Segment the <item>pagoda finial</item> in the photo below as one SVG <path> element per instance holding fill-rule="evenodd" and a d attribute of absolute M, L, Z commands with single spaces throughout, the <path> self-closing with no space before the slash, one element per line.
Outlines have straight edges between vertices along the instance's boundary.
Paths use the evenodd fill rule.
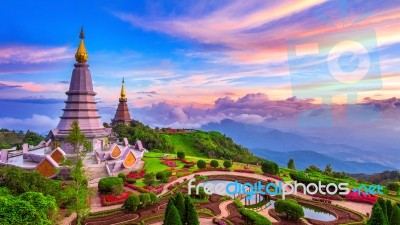
<path fill-rule="evenodd" d="M 83 40 L 85 37 L 83 29 L 83 27 L 82 26 L 79 37 L 81 39 L 77 51 L 75 55 L 75 58 L 78 63 L 86 63 L 88 59 L 88 54 L 87 54 Z"/>
<path fill-rule="evenodd" d="M 82 25 L 79 37 L 80 39 L 84 39 L 85 38 L 83 26 Z"/>
<path fill-rule="evenodd" d="M 126 100 L 126 93 L 124 85 L 124 79 L 123 77 L 121 90 L 120 94 L 120 98 L 123 100 Z"/>

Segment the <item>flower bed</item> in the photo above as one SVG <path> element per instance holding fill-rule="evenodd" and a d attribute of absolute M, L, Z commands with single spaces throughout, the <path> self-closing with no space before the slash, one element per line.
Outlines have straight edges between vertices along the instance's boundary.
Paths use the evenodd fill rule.
<path fill-rule="evenodd" d="M 126 182 L 125 181 L 124 186 L 131 188 L 133 190 L 135 190 L 142 193 L 150 193 L 150 191 L 142 187 L 137 186 L 133 184 L 130 184 Z"/>
<path fill-rule="evenodd" d="M 163 159 L 162 162 L 162 164 L 166 165 L 170 167 L 176 167 L 177 165 L 173 160 L 167 159 Z"/>
<path fill-rule="evenodd" d="M 379 198 L 378 196 L 370 194 L 366 194 L 365 192 L 361 192 L 359 195 L 358 192 L 350 192 L 350 193 L 344 196 L 345 197 L 347 201 L 351 201 L 356 202 L 365 203 L 373 205 L 376 203 Z"/>
<path fill-rule="evenodd" d="M 164 187 L 163 183 L 156 187 L 149 186 L 145 187 L 140 187 L 133 184 L 130 184 L 126 182 L 125 181 L 124 186 L 125 186 L 142 193 L 148 193 L 152 192 L 156 194 L 160 194 L 162 191 Z"/>
<path fill-rule="evenodd" d="M 318 194 L 316 194 L 310 196 L 315 197 L 323 199 L 338 200 L 339 200 L 339 201 L 343 199 L 340 196 L 336 195 L 331 195 L 327 194 L 325 195 L 317 193 Z"/>
<path fill-rule="evenodd" d="M 234 172 L 249 173 L 255 173 L 255 172 L 251 170 L 241 169 L 235 169 Z"/>
<path fill-rule="evenodd" d="M 165 185 L 161 184 L 156 187 L 151 187 L 153 186 L 148 187 L 144 187 L 144 189 L 145 189 L 156 194 L 160 194 L 163 190 L 164 186 Z"/>
<path fill-rule="evenodd" d="M 125 200 L 129 197 L 131 193 L 127 192 L 123 192 L 121 195 L 117 196 L 113 194 L 104 195 L 100 195 L 100 199 L 102 207 L 103 206 L 108 206 L 112 205 L 123 204 Z"/>
<path fill-rule="evenodd" d="M 167 182 L 170 183 L 178 179 L 177 178 L 176 176 L 172 176 L 168 178 Z"/>
<path fill-rule="evenodd" d="M 268 177 L 269 177 L 279 180 L 283 180 L 280 176 L 266 173 L 264 175 Z"/>
<path fill-rule="evenodd" d="M 205 169 L 200 169 L 195 171 L 196 173 L 199 172 L 214 171 L 230 171 L 229 169 L 223 168 L 203 168 Z"/>
<path fill-rule="evenodd" d="M 144 169 L 140 170 L 139 172 L 135 171 L 130 172 L 128 175 L 125 176 L 128 178 L 139 179 L 143 178 L 146 173 L 146 170 Z"/>
<path fill-rule="evenodd" d="M 193 161 L 188 161 L 184 159 L 179 160 L 183 163 L 191 165 L 193 165 L 197 163 Z"/>

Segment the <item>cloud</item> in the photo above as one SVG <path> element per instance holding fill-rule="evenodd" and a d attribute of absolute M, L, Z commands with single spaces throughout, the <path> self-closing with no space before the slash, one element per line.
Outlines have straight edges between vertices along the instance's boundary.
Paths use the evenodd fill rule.
<path fill-rule="evenodd" d="M 6 102 L 21 103 L 42 104 L 53 104 L 62 103 L 66 100 L 62 99 L 50 98 L 45 98 L 42 96 L 39 97 L 35 96 L 31 96 L 29 97 L 25 97 L 16 99 L 14 98 L 0 98 L 0 101 Z"/>
<path fill-rule="evenodd" d="M 171 103 L 162 102 L 146 107 L 133 109 L 133 113 L 142 121 L 153 126 L 178 126 L 199 128 L 200 126 L 210 122 L 218 122 L 224 119 L 231 119 L 240 122 L 252 124 L 261 123 L 265 121 L 280 120 L 285 118 L 292 117 L 305 110 L 314 108 L 315 106 L 311 100 L 299 100 L 295 98 L 289 98 L 285 100 L 270 100 L 267 95 L 260 93 L 248 94 L 235 100 L 228 97 L 218 98 L 212 106 L 205 108 L 194 107 L 193 105 L 178 105 Z"/>
<path fill-rule="evenodd" d="M 40 132 L 46 132 L 54 128 L 57 124 L 59 120 L 59 118 L 51 118 L 47 116 L 43 115 L 33 114 L 32 117 L 28 118 L 19 119 L 10 117 L 6 117 L 0 118 L 0 127 L 5 128 L 19 130 L 32 130 Z"/>
<path fill-rule="evenodd" d="M 0 83 L 0 90 L 12 89 L 16 88 L 20 88 L 22 86 L 18 85 L 9 85 L 2 83 Z"/>
<path fill-rule="evenodd" d="M 45 63 L 54 62 L 58 61 L 72 58 L 74 54 L 71 54 L 71 50 L 67 47 L 49 47 L 37 46 L 21 45 L 19 46 L 15 45 L 10 46 L 0 46 L 0 64 L 10 64 L 14 63 L 31 64 Z"/>
<path fill-rule="evenodd" d="M 40 83 L 30 82 L 4 81 L 0 81 L 1 84 L 9 86 L 14 86 L 14 88 L 20 89 L 33 92 L 43 92 L 49 90 L 49 88 L 50 86 L 52 90 L 61 91 L 66 90 L 65 85 L 66 87 L 66 84 L 62 84 L 44 83 Z"/>
<path fill-rule="evenodd" d="M 152 95 L 159 94 L 155 91 L 142 91 L 138 92 L 135 93 L 139 94 Z"/>

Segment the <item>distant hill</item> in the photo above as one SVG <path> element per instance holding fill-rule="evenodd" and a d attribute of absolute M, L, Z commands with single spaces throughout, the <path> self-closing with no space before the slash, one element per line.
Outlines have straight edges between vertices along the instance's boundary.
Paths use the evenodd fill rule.
<path fill-rule="evenodd" d="M 364 181 L 372 183 L 385 185 L 389 182 L 400 182 L 400 171 L 383 171 L 385 172 L 375 173 L 370 175 L 366 174 L 350 174 L 350 176 L 358 179 Z"/>
<path fill-rule="evenodd" d="M 367 174 L 375 173 L 386 170 L 394 170 L 394 168 L 385 166 L 379 164 L 373 163 L 363 163 L 351 161 L 347 161 L 339 160 L 335 158 L 331 157 L 312 151 L 298 151 L 280 152 L 263 149 L 250 149 L 256 155 L 267 159 L 275 162 L 282 166 L 286 167 L 289 159 L 292 158 L 294 159 L 296 168 L 302 170 L 311 165 L 315 165 L 324 170 L 327 164 L 331 164 L 334 171 L 337 171 L 349 173 L 369 173 Z"/>
<path fill-rule="evenodd" d="M 388 168 L 395 167 L 399 168 L 399 160 L 398 158 L 380 154 L 378 151 L 374 152 L 364 151 L 356 147 L 344 144 L 330 144 L 321 142 L 315 138 L 304 136 L 297 134 L 264 127 L 256 125 L 250 125 L 237 122 L 227 119 L 226 119 L 218 123 L 211 123 L 204 125 L 201 129 L 205 131 L 217 131 L 223 133 L 228 136 L 232 137 L 234 141 L 252 150 L 257 149 L 265 149 L 278 152 L 284 152 L 301 151 L 306 150 L 321 154 L 331 159 L 335 159 L 341 161 L 350 161 L 375 165 L 382 165 L 375 168 Z M 368 167 L 360 167 L 360 172 L 369 173 L 373 171 L 361 170 L 361 168 L 368 169 Z M 379 172 L 384 170 L 373 170 Z"/>

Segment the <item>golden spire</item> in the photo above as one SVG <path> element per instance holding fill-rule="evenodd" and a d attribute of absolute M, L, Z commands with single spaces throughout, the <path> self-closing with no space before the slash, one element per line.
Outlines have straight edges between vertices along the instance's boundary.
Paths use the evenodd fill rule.
<path fill-rule="evenodd" d="M 123 77 L 122 84 L 120 95 L 121 99 L 126 100 L 126 93 L 124 85 L 124 79 Z"/>
<path fill-rule="evenodd" d="M 75 55 L 75 58 L 78 63 L 83 63 L 87 62 L 88 58 L 88 54 L 87 54 L 83 40 L 85 38 L 83 30 L 83 26 L 81 29 L 81 31 L 79 36 L 80 40 L 81 38 L 79 46 Z"/>

